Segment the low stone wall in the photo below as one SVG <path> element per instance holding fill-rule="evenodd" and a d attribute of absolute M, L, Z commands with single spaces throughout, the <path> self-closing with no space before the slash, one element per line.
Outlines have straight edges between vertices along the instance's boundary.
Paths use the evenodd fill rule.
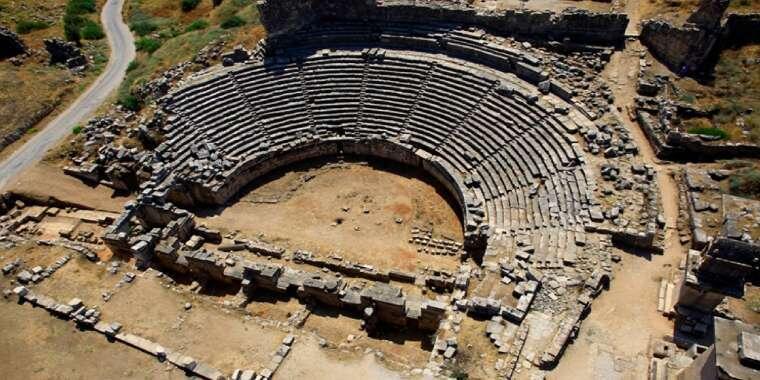
<path fill-rule="evenodd" d="M 421 307 L 421 314 L 418 315 L 406 309 L 406 297 L 399 288 L 378 281 L 363 289 L 356 289 L 342 279 L 320 272 L 309 272 L 291 269 L 283 266 L 255 263 L 243 260 L 238 260 L 229 255 L 200 250 L 187 252 L 174 249 L 170 254 L 163 250 L 157 250 L 155 258 L 164 268 L 215 281 L 242 287 L 246 294 L 251 295 L 260 290 L 294 296 L 306 302 L 315 302 L 354 313 L 363 313 L 367 318 L 367 308 L 373 309 L 369 313 L 380 321 L 391 325 L 412 327 L 425 331 L 435 331 L 445 312 L 445 304 L 433 301 L 423 301 Z"/>
<path fill-rule="evenodd" d="M 55 102 L 45 106 L 34 114 L 22 125 L 0 137 L 0 151 L 22 138 L 28 131 L 52 113 L 60 103 L 60 99 Z"/>
<path fill-rule="evenodd" d="M 262 22 L 270 33 L 286 32 L 298 29 L 313 22 L 323 20 L 350 20 L 363 21 L 370 20 L 456 23 L 481 26 L 500 33 L 520 36 L 530 39 L 556 40 L 595 44 L 617 45 L 623 42 L 625 30 L 629 20 L 625 14 L 617 13 L 597 13 L 575 9 L 568 9 L 561 12 L 520 10 L 513 9 L 501 11 L 482 10 L 456 3 L 405 0 L 385 1 L 350 0 L 261 0 L 258 4 Z"/>
<path fill-rule="evenodd" d="M 183 249 L 184 242 L 188 241 L 196 227 L 191 214 L 170 205 L 133 204 L 127 206 L 127 212 L 107 230 L 102 239 L 111 249 L 136 258 L 140 266 L 155 264 L 171 271 L 241 287 L 248 294 L 260 289 L 297 297 L 307 302 L 315 301 L 326 305 L 364 314 L 366 319 L 379 321 L 394 325 L 412 327 L 427 331 L 435 331 L 446 310 L 446 305 L 436 301 L 423 301 L 419 309 L 406 309 L 406 297 L 399 288 L 380 282 L 374 282 L 370 288 L 356 288 L 342 279 L 320 272 L 307 272 L 282 266 L 250 262 L 225 252 L 218 253 L 202 249 L 194 250 Z M 130 228 L 139 223 L 146 232 L 140 235 L 129 237 Z M 435 282 L 440 287 L 443 282 Z"/>
<path fill-rule="evenodd" d="M 705 161 L 711 161 L 720 159 L 745 158 L 760 158 L 760 146 L 751 144 L 735 143 L 710 143 L 703 141 L 697 136 L 672 130 L 666 136 L 659 128 L 659 122 L 656 117 L 642 110 L 636 110 L 637 121 L 651 144 L 658 158 L 672 160 Z"/>

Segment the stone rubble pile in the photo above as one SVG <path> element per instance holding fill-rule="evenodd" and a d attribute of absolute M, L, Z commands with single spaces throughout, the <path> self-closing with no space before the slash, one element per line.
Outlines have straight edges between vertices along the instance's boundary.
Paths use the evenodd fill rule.
<path fill-rule="evenodd" d="M 438 239 L 433 237 L 433 231 L 416 227 L 412 229 L 412 236 L 409 241 L 411 243 L 418 246 L 417 251 L 419 253 L 424 253 L 436 255 L 462 256 L 464 253 L 463 244 L 448 238 Z"/>
<path fill-rule="evenodd" d="M 54 38 L 44 40 L 45 49 L 47 50 L 50 55 L 50 64 L 64 64 L 66 67 L 75 71 L 82 71 L 87 65 L 87 60 L 81 50 L 77 47 L 75 43 L 62 40 L 58 38 Z"/>

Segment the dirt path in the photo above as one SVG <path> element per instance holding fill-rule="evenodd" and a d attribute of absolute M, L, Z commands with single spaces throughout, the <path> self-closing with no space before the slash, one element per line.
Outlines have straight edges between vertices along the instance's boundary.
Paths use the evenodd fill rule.
<path fill-rule="evenodd" d="M 125 76 L 127 66 L 135 58 L 135 48 L 132 34 L 122 19 L 121 12 L 124 0 L 108 0 L 104 6 L 101 15 L 101 20 L 108 39 L 111 51 L 109 62 L 105 70 L 84 94 L 24 145 L 0 164 L 0 188 L 4 187 L 10 180 L 41 159 L 48 150 L 54 146 L 62 139 L 71 133 L 71 128 L 93 113 L 120 84 Z"/>
<path fill-rule="evenodd" d="M 639 52 L 642 47 L 639 41 L 628 42 L 625 50 L 614 53 L 603 75 L 611 85 L 615 98 L 615 107 L 613 111 L 630 132 L 632 137 L 639 149 L 639 153 L 644 162 L 654 166 L 657 171 L 663 206 L 663 211 L 666 221 L 666 250 L 665 255 L 680 253 L 682 248 L 675 229 L 679 214 L 678 205 L 679 193 L 677 185 L 670 172 L 675 167 L 664 163 L 657 158 L 653 149 L 645 134 L 636 121 L 631 119 L 628 109 L 632 104 L 632 100 L 636 95 L 636 76 L 639 65 Z"/>

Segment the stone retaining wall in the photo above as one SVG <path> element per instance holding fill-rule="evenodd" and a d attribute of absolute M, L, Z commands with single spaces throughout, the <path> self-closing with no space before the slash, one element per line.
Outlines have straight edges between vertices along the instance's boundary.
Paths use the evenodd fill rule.
<path fill-rule="evenodd" d="M 567 39 L 574 42 L 595 44 L 614 45 L 622 43 L 628 20 L 626 14 L 614 13 L 596 13 L 575 9 L 568 9 L 561 12 L 520 10 L 488 11 L 458 4 L 428 1 L 397 0 L 392 1 L 340 0 L 261 0 L 258 4 L 262 22 L 270 33 L 277 33 L 295 30 L 316 21 L 325 20 L 371 20 L 457 23 L 481 26 L 503 34 L 515 35 L 531 39 L 557 40 L 561 41 Z"/>

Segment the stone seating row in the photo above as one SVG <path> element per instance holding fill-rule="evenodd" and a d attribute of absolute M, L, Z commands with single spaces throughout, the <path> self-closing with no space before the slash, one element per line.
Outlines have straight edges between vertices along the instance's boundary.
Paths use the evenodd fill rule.
<path fill-rule="evenodd" d="M 588 202 L 586 180 L 579 151 L 573 147 L 574 139 L 568 135 L 561 119 L 551 108 L 521 92 L 497 90 L 503 83 L 490 75 L 479 76 L 477 71 L 417 55 L 388 53 L 382 60 L 369 60 L 357 51 L 333 52 L 296 59 L 247 65 L 225 71 L 213 79 L 193 84 L 170 95 L 167 110 L 176 114 L 162 149 L 179 170 L 192 155 L 190 147 L 200 141 L 212 142 L 225 155 L 244 159 L 277 151 L 284 151 L 325 138 L 341 136 L 359 140 L 379 136 L 388 139 L 400 139 L 404 136 L 414 149 L 421 149 L 442 160 L 460 176 L 473 178 L 477 185 L 469 186 L 483 201 L 488 223 L 496 228 L 519 230 L 571 225 L 582 222 L 578 214 Z"/>

